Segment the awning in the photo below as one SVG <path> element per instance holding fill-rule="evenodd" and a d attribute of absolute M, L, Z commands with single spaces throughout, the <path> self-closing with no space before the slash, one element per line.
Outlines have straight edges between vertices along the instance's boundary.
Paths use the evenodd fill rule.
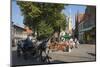
<path fill-rule="evenodd" d="M 65 38 L 65 40 L 69 40 L 70 38 L 71 37 L 67 34 L 62 37 Z"/>
<path fill-rule="evenodd" d="M 83 30 L 80 31 L 82 32 L 87 31 L 92 29 L 93 28 L 95 27 L 93 26 L 91 26 L 91 27 L 83 29 Z"/>

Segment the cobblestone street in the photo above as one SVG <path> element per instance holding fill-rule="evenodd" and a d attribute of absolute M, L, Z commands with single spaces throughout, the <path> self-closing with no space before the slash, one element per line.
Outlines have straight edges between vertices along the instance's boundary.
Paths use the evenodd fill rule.
<path fill-rule="evenodd" d="M 92 61 L 96 61 L 96 54 L 95 49 L 95 45 L 87 44 L 81 44 L 80 43 L 79 48 L 73 48 L 71 52 L 66 52 L 58 51 L 49 53 L 49 56 L 53 59 L 50 59 L 50 63 L 62 63 L 77 62 Z M 33 64 L 33 65 L 40 64 L 46 64 L 39 61 L 38 62 L 38 58 L 31 58 L 30 56 L 30 59 L 26 60 L 23 59 L 23 57 L 18 58 L 16 54 L 16 48 L 13 48 L 12 51 L 12 65 L 26 65 Z"/>
<path fill-rule="evenodd" d="M 70 53 L 66 52 L 55 52 L 49 55 L 52 56 L 53 60 L 56 60 L 66 62 L 74 62 L 87 61 L 95 61 L 96 56 L 95 51 L 95 45 L 87 45 L 83 44 L 85 45 L 80 45 L 79 48 L 76 48 L 72 49 L 72 51 Z"/>

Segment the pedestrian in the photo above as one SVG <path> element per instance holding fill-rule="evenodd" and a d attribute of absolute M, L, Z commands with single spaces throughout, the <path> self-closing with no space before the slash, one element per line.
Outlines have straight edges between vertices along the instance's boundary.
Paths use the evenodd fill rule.
<path fill-rule="evenodd" d="M 73 38 L 70 38 L 69 43 L 71 49 L 75 47 L 75 44 Z"/>
<path fill-rule="evenodd" d="M 22 45 L 20 39 L 17 44 L 17 56 L 19 57 L 21 54 L 22 47 L 20 46 Z"/>
<path fill-rule="evenodd" d="M 74 42 L 75 40 L 75 48 L 78 48 L 79 42 L 77 38 L 75 38 Z"/>

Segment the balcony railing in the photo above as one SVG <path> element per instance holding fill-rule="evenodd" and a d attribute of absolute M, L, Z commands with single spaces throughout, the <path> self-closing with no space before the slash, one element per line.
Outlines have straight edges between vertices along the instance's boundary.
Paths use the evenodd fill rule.
<path fill-rule="evenodd" d="M 27 36 L 28 35 L 20 34 L 15 34 L 14 37 L 17 38 L 26 38 Z"/>

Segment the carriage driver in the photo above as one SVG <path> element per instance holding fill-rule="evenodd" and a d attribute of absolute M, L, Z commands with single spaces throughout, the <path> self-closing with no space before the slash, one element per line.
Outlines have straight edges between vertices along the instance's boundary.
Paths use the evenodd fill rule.
<path fill-rule="evenodd" d="M 32 37 L 31 35 L 28 35 L 24 43 L 24 47 L 25 49 L 29 49 L 33 48 Z"/>

